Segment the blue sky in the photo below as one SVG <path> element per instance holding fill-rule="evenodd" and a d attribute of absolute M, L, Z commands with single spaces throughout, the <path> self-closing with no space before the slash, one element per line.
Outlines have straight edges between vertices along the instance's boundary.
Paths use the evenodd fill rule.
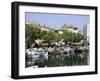
<path fill-rule="evenodd" d="M 28 21 L 32 22 L 41 23 L 39 24 L 44 25 L 45 23 L 45 25 L 55 29 L 57 29 L 61 28 L 62 25 L 67 24 L 72 24 L 78 26 L 79 30 L 82 31 L 83 27 L 83 25 L 88 24 L 89 24 L 89 16 L 87 15 L 82 15 L 68 14 L 57 14 L 43 13 L 38 13 L 30 12 L 26 12 L 25 15 L 25 21 L 28 22 Z"/>

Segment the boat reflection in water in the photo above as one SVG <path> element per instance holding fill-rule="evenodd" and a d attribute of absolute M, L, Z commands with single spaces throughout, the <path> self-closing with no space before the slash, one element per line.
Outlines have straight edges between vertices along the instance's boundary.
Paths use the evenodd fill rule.
<path fill-rule="evenodd" d="M 33 47 L 30 54 L 27 54 L 28 52 L 26 54 L 26 67 L 35 66 L 39 67 L 37 68 L 42 67 L 52 67 L 67 66 L 75 66 L 88 65 L 89 63 L 89 51 L 82 51 L 80 52 L 79 50 L 74 50 L 70 48 L 58 48 L 54 51 L 52 52 L 44 51 L 43 49 L 39 48 L 40 49 L 34 48 Z M 76 52 L 78 51 L 79 53 Z"/>
<path fill-rule="evenodd" d="M 26 67 L 37 65 L 37 63 L 42 62 L 46 60 L 48 60 L 48 52 L 43 50 L 42 48 L 36 49 L 38 48 L 33 48 L 31 49 L 26 51 L 26 58 L 25 56 L 26 63 Z"/>

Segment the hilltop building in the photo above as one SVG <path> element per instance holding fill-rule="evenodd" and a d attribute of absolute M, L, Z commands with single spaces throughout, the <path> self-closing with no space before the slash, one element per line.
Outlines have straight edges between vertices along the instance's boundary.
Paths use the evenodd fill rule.
<path fill-rule="evenodd" d="M 39 28 L 43 31 L 50 31 L 55 32 L 55 31 L 59 33 L 59 34 L 63 34 L 64 31 L 73 32 L 74 33 L 78 33 L 79 31 L 78 32 L 78 27 L 77 27 L 73 25 L 69 25 L 65 24 L 58 30 L 56 30 L 52 28 L 45 26 L 47 25 L 43 25 L 36 23 L 28 23 L 30 22 L 26 23 L 27 24 L 32 25 L 32 27 L 37 28 Z"/>
<path fill-rule="evenodd" d="M 78 27 L 76 27 L 72 25 L 68 25 L 64 24 L 58 31 L 59 34 L 63 34 L 64 30 L 65 31 L 71 32 L 78 33 Z"/>
<path fill-rule="evenodd" d="M 41 29 L 41 31 L 50 31 L 54 32 L 54 29 L 46 26 L 47 25 L 43 25 L 36 23 L 30 23 L 28 22 L 25 24 L 32 25 L 32 27 Z"/>

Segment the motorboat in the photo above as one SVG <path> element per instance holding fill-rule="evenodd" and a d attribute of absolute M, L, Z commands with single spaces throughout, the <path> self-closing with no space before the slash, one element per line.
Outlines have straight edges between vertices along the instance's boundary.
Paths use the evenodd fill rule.
<path fill-rule="evenodd" d="M 89 52 L 89 46 L 84 46 L 84 52 Z"/>
<path fill-rule="evenodd" d="M 63 55 L 67 55 L 68 56 L 72 54 L 74 54 L 74 50 L 72 48 L 66 47 L 68 48 L 60 47 L 62 48 L 58 48 L 57 51 L 58 51 Z"/>
<path fill-rule="evenodd" d="M 74 50 L 72 48 L 68 47 L 63 49 L 65 50 L 63 51 L 66 51 L 70 54 L 74 54 Z"/>
<path fill-rule="evenodd" d="M 42 54 L 45 60 L 48 60 L 48 52 L 45 52 L 45 50 Z"/>

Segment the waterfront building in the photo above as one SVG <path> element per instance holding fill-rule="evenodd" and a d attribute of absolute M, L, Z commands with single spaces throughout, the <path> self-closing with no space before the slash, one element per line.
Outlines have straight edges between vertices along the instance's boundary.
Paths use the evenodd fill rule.
<path fill-rule="evenodd" d="M 85 24 L 83 27 L 83 32 L 84 36 L 89 43 L 90 37 L 90 28 L 89 24 Z"/>

